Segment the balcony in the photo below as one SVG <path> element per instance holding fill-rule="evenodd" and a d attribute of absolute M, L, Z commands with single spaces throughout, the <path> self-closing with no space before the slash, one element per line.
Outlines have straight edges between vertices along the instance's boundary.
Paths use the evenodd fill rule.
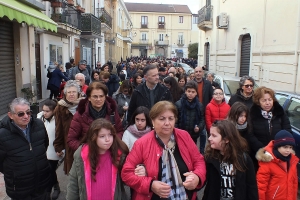
<path fill-rule="evenodd" d="M 100 16 L 101 26 L 102 32 L 107 32 L 111 30 L 112 28 L 112 18 L 110 14 L 106 11 L 104 7 L 100 8 L 97 8 L 100 10 L 97 12 L 102 13 L 101 18 Z"/>
<path fill-rule="evenodd" d="M 182 40 L 177 40 L 177 46 L 184 46 L 184 40 L 180 39 Z"/>
<path fill-rule="evenodd" d="M 132 43 L 132 37 L 133 39 L 131 29 L 123 29 L 122 32 L 123 41 L 125 42 Z"/>
<path fill-rule="evenodd" d="M 148 28 L 148 24 L 145 24 L 141 23 L 141 28 L 146 28 L 147 29 Z"/>
<path fill-rule="evenodd" d="M 147 39 L 140 39 L 139 42 L 139 44 L 150 44 L 149 40 Z"/>
<path fill-rule="evenodd" d="M 159 40 L 155 40 L 155 45 L 160 46 L 168 46 L 169 44 L 169 40 L 165 40 L 161 41 Z"/>
<path fill-rule="evenodd" d="M 67 4 L 63 3 L 61 9 L 57 9 L 54 11 L 56 12 L 51 15 L 51 19 L 57 23 L 58 25 L 58 32 L 66 34 L 75 34 L 79 35 L 81 31 L 80 32 L 81 19 L 81 15 L 74 7 Z"/>
<path fill-rule="evenodd" d="M 198 12 L 198 28 L 201 30 L 206 31 L 208 29 L 212 29 L 213 25 L 213 18 L 212 20 L 213 15 L 212 10 L 213 10 L 213 6 L 211 5 L 207 6 L 205 6 L 201 8 Z"/>
<path fill-rule="evenodd" d="M 165 29 L 165 23 L 163 22 L 158 22 L 158 29 Z"/>
<path fill-rule="evenodd" d="M 101 38 L 101 23 L 100 19 L 93 15 L 94 14 L 88 13 L 83 13 L 81 16 L 81 31 L 82 29 L 81 35 L 85 38 L 89 39 L 96 38 Z"/>

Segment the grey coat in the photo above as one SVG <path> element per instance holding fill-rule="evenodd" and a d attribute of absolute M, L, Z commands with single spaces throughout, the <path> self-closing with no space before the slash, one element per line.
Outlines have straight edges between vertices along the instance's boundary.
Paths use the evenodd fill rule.
<path fill-rule="evenodd" d="M 78 67 L 79 66 L 74 66 L 76 67 L 71 68 L 68 73 L 68 76 L 69 80 L 75 80 L 75 76 L 77 73 L 81 73 L 85 75 L 85 82 L 88 86 L 89 85 L 91 78 L 90 79 L 90 74 L 87 68 L 81 72 Z"/>

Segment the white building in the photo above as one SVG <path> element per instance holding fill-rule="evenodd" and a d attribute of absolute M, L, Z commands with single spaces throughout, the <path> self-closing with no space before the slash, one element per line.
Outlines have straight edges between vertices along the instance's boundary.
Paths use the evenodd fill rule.
<path fill-rule="evenodd" d="M 284 1 L 275 0 L 271 1 L 251 0 L 253 1 L 235 0 L 200 0 L 200 5 L 198 25 L 200 32 L 199 52 L 198 61 L 199 65 L 207 65 L 211 71 L 221 74 L 236 76 L 248 75 L 253 76 L 259 85 L 263 85 L 278 90 L 300 92 L 299 84 L 300 78 L 299 58 L 300 18 L 300 2 L 296 0 Z"/>

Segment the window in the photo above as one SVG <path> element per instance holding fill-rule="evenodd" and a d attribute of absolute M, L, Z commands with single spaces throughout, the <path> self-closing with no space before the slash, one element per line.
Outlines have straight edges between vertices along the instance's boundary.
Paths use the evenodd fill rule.
<path fill-rule="evenodd" d="M 164 34 L 159 34 L 159 41 L 164 41 Z"/>
<path fill-rule="evenodd" d="M 82 51 L 83 49 L 83 60 L 86 60 L 87 61 L 87 65 L 91 66 L 92 61 L 91 56 L 92 58 L 91 53 L 91 48 L 83 47 Z"/>
<path fill-rule="evenodd" d="M 183 33 L 178 33 L 178 44 L 184 44 L 183 39 Z"/>
<path fill-rule="evenodd" d="M 50 62 L 54 63 L 55 62 L 59 62 L 57 63 L 62 64 L 63 62 L 62 57 L 63 59 L 62 51 L 63 53 L 62 48 L 62 46 L 50 44 Z"/>
<path fill-rule="evenodd" d="M 146 39 L 147 41 L 147 33 L 141 33 L 141 40 L 145 41 Z"/>
<path fill-rule="evenodd" d="M 147 28 L 148 22 L 148 17 L 146 16 L 141 16 L 141 28 Z"/>
<path fill-rule="evenodd" d="M 164 24 L 165 22 L 165 17 L 164 16 L 160 16 L 158 17 L 158 21 L 160 24 Z"/>
<path fill-rule="evenodd" d="M 283 105 L 286 101 L 288 99 L 288 95 L 283 94 L 279 93 L 275 93 L 275 96 L 278 102 L 282 107 Z"/>
<path fill-rule="evenodd" d="M 193 22 L 191 23 L 195 24 L 198 24 L 198 16 L 194 15 L 193 18 Z"/>
<path fill-rule="evenodd" d="M 183 16 L 179 16 L 179 23 L 183 23 Z"/>
<path fill-rule="evenodd" d="M 293 127 L 299 130 L 300 128 L 300 100 L 296 98 L 292 98 L 291 101 L 291 102 L 288 108 L 287 112 L 288 118 L 289 116 L 290 123 L 292 126 Z"/>

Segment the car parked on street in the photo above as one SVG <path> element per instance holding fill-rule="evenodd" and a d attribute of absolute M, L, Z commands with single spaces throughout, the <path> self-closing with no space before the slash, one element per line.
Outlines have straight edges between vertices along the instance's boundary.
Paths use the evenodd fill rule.
<path fill-rule="evenodd" d="M 194 69 L 189 65 L 185 63 L 179 63 L 172 61 L 171 62 L 175 68 L 180 67 L 180 66 L 184 68 L 182 69 L 184 69 L 186 74 L 189 75 L 189 74 L 194 72 Z"/>
<path fill-rule="evenodd" d="M 276 91 L 275 96 L 280 105 L 282 105 L 282 106 L 286 113 L 290 121 L 294 138 L 296 142 L 295 152 L 297 157 L 300 158 L 300 96 L 299 94 L 286 92 Z M 298 181 L 300 181 L 300 164 L 299 162 L 297 167 L 298 171 Z"/>

